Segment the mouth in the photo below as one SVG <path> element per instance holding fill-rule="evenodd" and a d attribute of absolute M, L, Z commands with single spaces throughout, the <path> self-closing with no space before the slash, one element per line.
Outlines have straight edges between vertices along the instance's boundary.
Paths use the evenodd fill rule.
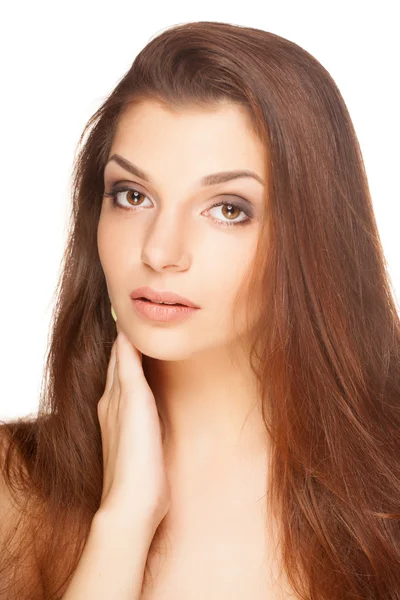
<path fill-rule="evenodd" d="M 136 298 L 132 298 L 133 306 L 138 315 L 148 320 L 156 322 L 168 322 L 179 321 L 187 318 L 196 313 L 199 309 L 179 303 L 163 303 L 152 301 L 144 296 L 140 296 Z"/>
<path fill-rule="evenodd" d="M 199 306 L 189 299 L 172 291 L 164 290 L 156 290 L 148 286 L 142 286 L 131 292 L 130 296 L 134 300 L 138 300 L 152 304 L 156 304 L 162 306 L 188 307 L 191 308 L 200 308 Z"/>
<path fill-rule="evenodd" d="M 160 302 L 155 302 L 145 297 L 141 297 L 137 299 L 150 303 L 151 304 L 165 306 L 179 306 L 184 307 L 188 305 L 185 305 L 180 303 Z"/>

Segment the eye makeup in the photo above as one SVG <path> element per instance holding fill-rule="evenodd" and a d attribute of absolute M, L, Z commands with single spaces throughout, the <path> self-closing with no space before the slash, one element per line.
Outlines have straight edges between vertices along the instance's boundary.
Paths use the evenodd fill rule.
<path fill-rule="evenodd" d="M 233 198 L 235 201 L 220 201 L 213 204 L 207 211 L 207 212 L 217 207 L 225 207 L 238 211 L 245 217 L 238 221 L 225 221 L 211 217 L 214 222 L 220 226 L 227 226 L 229 227 L 243 225 L 250 223 L 254 218 L 254 208 L 251 202 L 240 196 L 225 194 L 228 198 Z M 138 187 L 128 186 L 122 184 L 115 184 L 111 186 L 110 190 L 104 193 L 104 196 L 112 198 L 112 205 L 116 208 L 130 211 L 134 211 L 143 206 L 141 205 L 132 205 L 127 206 L 122 204 L 118 197 L 127 191 L 131 196 L 131 202 L 133 198 L 136 200 L 141 196 L 148 199 L 150 198 Z"/>

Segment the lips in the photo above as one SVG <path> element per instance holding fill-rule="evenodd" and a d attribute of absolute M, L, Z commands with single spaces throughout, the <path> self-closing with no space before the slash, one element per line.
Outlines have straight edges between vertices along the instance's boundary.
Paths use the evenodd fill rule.
<path fill-rule="evenodd" d="M 194 308 L 201 308 L 190 300 L 171 291 L 158 291 L 153 289 L 148 286 L 143 286 L 134 290 L 130 295 L 132 299 L 142 299 L 147 300 L 154 303 L 166 303 L 165 305 L 171 304 L 178 305 L 186 306 Z"/>
<path fill-rule="evenodd" d="M 141 299 L 144 301 L 151 303 L 163 305 L 168 306 L 188 306 L 180 303 L 164 302 L 156 302 L 148 299 L 148 298 L 143 297 L 139 299 Z"/>
<path fill-rule="evenodd" d="M 198 308 L 190 307 L 186 305 L 176 304 L 169 305 L 169 304 L 156 303 L 149 300 L 145 300 L 138 298 L 134 299 L 131 299 L 134 309 L 139 316 L 149 321 L 156 323 L 170 323 L 185 320 L 196 313 L 200 309 Z"/>

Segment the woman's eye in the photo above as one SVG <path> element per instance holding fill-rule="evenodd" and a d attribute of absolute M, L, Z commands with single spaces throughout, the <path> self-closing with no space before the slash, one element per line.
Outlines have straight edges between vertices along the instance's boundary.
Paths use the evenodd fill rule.
<path fill-rule="evenodd" d="M 225 226 L 244 225 L 252 220 L 253 216 L 243 208 L 236 204 L 231 202 L 219 202 L 212 205 L 206 212 L 216 211 L 216 215 L 212 215 L 212 220 L 218 225 Z M 104 196 L 111 197 L 113 206 L 127 210 L 131 210 L 140 207 L 144 207 L 143 199 L 150 199 L 144 193 L 137 189 L 125 187 L 112 187 L 109 192 L 104 193 Z"/>
<path fill-rule="evenodd" d="M 132 188 L 112 188 L 110 192 L 103 194 L 106 196 L 111 197 L 113 205 L 119 207 L 128 209 L 143 205 L 142 198 L 149 198 L 139 190 Z M 120 198 L 124 198 L 128 205 L 122 203 Z"/>
<path fill-rule="evenodd" d="M 217 220 L 222 225 L 238 225 L 244 224 L 251 220 L 252 217 L 243 209 L 237 205 L 233 203 L 225 202 L 221 202 L 213 205 L 209 210 L 210 211 L 218 208 L 217 215 L 220 214 L 224 220 L 220 221 L 219 217 Z M 240 214 L 242 216 L 239 220 Z"/>

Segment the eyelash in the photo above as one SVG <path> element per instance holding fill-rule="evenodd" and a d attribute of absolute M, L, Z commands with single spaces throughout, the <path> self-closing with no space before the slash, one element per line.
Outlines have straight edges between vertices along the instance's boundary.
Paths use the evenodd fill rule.
<path fill-rule="evenodd" d="M 209 210 L 215 207 L 225 205 L 239 210 L 248 217 L 242 221 L 234 222 L 227 222 L 221 221 L 212 217 L 213 221 L 218 225 L 224 227 L 228 227 L 248 224 L 253 219 L 252 215 L 238 205 L 231 202 L 217 202 L 211 206 Z M 112 186 L 110 191 L 104 193 L 104 196 L 110 197 L 112 200 L 113 207 L 120 208 L 123 210 L 135 210 L 136 208 L 140 208 L 140 206 L 137 207 L 133 206 L 129 208 L 121 205 L 117 200 L 117 194 L 123 192 L 128 191 L 137 192 L 147 198 L 146 194 L 145 194 L 138 189 L 132 187 L 118 186 Z"/>

